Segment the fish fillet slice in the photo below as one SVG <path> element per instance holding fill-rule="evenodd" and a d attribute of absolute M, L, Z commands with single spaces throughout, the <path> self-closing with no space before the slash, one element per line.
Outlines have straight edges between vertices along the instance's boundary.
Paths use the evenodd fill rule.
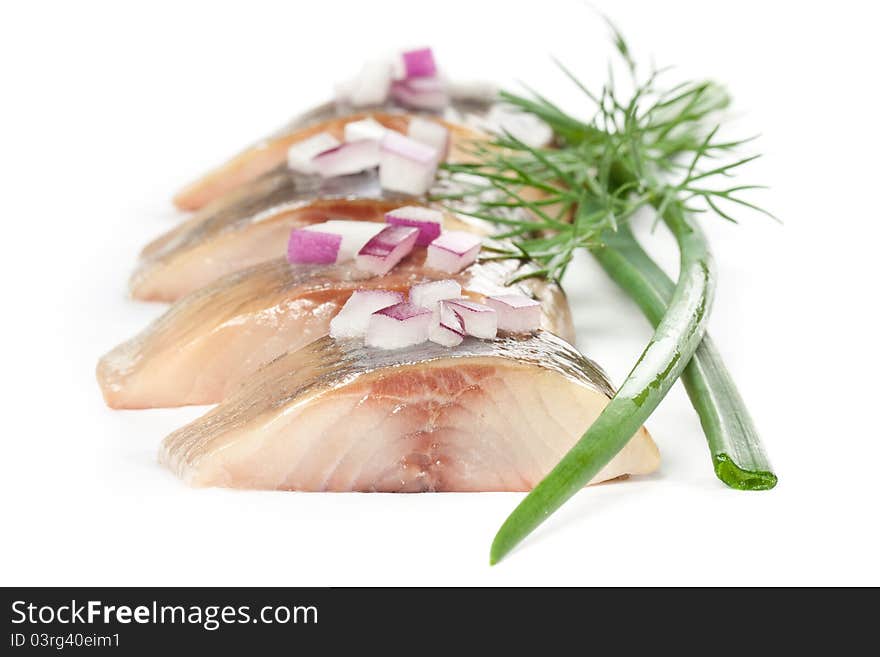
<path fill-rule="evenodd" d="M 360 340 L 336 341 L 326 336 L 295 352 L 285 354 L 257 372 L 239 392 L 208 414 L 164 439 L 159 459 L 189 485 L 310 491 L 412 492 L 440 491 L 527 491 L 536 485 L 574 444 L 603 409 L 613 391 L 600 369 L 560 339 L 542 331 L 535 336 L 484 341 L 468 338 L 461 346 L 451 349 L 427 343 L 405 350 L 384 351 L 365 348 Z M 592 483 L 657 469 L 659 452 L 646 430 L 641 428 L 626 446 L 594 479 Z"/>
<path fill-rule="evenodd" d="M 449 278 L 448 274 L 424 268 L 425 251 L 419 249 L 384 277 L 369 278 L 351 262 L 328 266 L 289 265 L 283 257 L 224 278 L 180 300 L 142 333 L 112 350 L 98 362 L 97 377 L 107 404 L 113 408 L 148 408 L 215 403 L 227 397 L 250 373 L 279 355 L 327 334 L 332 319 L 354 290 L 371 288 L 390 289 L 406 292 L 414 283 Z M 558 286 L 530 278 L 515 288 L 542 301 L 545 328 L 570 339 L 573 331 L 567 301 Z M 513 262 L 492 262 L 474 265 L 457 276 L 464 289 L 475 298 L 505 292 L 504 283 L 519 267 Z"/>
<path fill-rule="evenodd" d="M 174 203 L 179 209 L 189 211 L 197 210 L 244 184 L 257 178 L 286 163 L 287 153 L 290 146 L 322 132 L 328 132 L 342 142 L 345 123 L 372 118 L 387 128 L 406 134 L 411 115 L 400 113 L 378 112 L 359 112 L 329 118 L 324 115 L 317 115 L 317 119 L 298 122 L 292 126 L 251 146 L 230 160 L 184 188 L 174 197 Z M 448 123 L 436 117 L 427 117 L 449 128 L 451 135 L 451 160 L 458 160 L 467 156 L 460 148 L 462 142 L 477 137 L 481 134 L 467 127 Z"/>

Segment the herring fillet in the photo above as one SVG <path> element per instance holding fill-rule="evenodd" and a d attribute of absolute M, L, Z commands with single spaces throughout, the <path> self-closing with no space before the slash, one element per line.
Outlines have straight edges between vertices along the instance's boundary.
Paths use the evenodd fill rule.
<path fill-rule="evenodd" d="M 411 117 L 410 113 L 382 111 L 370 111 L 352 112 L 343 108 L 335 110 L 317 108 L 309 118 L 300 120 L 249 147 L 228 161 L 188 185 L 174 196 L 174 205 L 184 211 L 198 210 L 213 201 L 285 163 L 288 149 L 292 145 L 322 132 L 327 132 L 342 141 L 345 123 L 372 118 L 386 127 L 405 134 Z M 451 156 L 453 160 L 463 155 L 456 144 L 480 134 L 469 128 L 447 122 L 438 117 L 429 115 L 424 117 L 440 123 L 450 130 L 452 138 Z"/>
<path fill-rule="evenodd" d="M 361 339 L 335 340 L 327 336 L 279 357 L 256 372 L 235 395 L 199 419 L 166 437 L 160 450 L 159 460 L 190 485 L 256 489 L 381 492 L 526 491 L 534 487 L 572 446 L 603 409 L 613 391 L 602 371 L 563 340 L 543 331 L 533 336 L 506 336 L 491 342 L 468 338 L 455 349 L 428 343 L 405 349 L 384 351 L 365 347 Z M 651 472 L 659 466 L 659 452 L 646 430 L 642 427 L 618 455 L 590 483 Z"/>
<path fill-rule="evenodd" d="M 389 289 L 407 292 L 412 285 L 425 281 L 451 278 L 448 274 L 424 268 L 425 250 L 412 253 L 385 277 L 372 277 L 359 271 L 353 262 L 330 265 L 291 265 L 282 257 L 225 277 L 181 299 L 141 333 L 110 351 L 98 362 L 97 379 L 107 404 L 112 408 L 149 408 L 216 403 L 230 395 L 249 374 L 279 355 L 305 345 L 328 333 L 330 322 L 353 291 L 360 289 Z M 559 286 L 535 278 L 518 283 L 514 289 L 542 301 L 544 328 L 573 340 L 573 328 L 567 302 Z M 466 293 L 476 298 L 506 292 L 505 282 L 522 266 L 512 261 L 476 263 L 456 276 Z"/>
<path fill-rule="evenodd" d="M 332 186 L 324 186 L 322 191 L 296 189 L 284 171 L 262 180 L 252 195 L 229 204 L 206 219 L 187 222 L 163 238 L 159 244 L 151 243 L 130 279 L 129 286 L 132 297 L 138 300 L 172 302 L 226 275 L 277 257 L 285 253 L 291 229 L 332 219 L 382 222 L 385 213 L 406 202 L 394 196 L 369 193 L 371 176 L 353 176 L 332 180 L 338 186 L 344 186 L 349 193 L 336 194 Z M 260 214 L 262 208 L 268 208 L 266 218 Z"/>

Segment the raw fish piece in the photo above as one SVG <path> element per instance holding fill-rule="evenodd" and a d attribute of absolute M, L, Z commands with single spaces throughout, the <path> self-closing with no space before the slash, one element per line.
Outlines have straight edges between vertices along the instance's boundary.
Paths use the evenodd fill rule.
<path fill-rule="evenodd" d="M 544 332 L 533 336 L 486 341 L 470 338 L 454 348 L 428 342 L 398 350 L 371 349 L 361 339 L 335 340 L 328 336 L 280 357 L 258 371 L 233 397 L 197 420 L 165 438 L 159 460 L 190 485 L 256 489 L 385 492 L 528 491 L 543 478 L 593 422 L 614 392 L 600 369 L 564 341 Z M 659 467 L 658 449 L 643 427 L 591 482 L 649 473 Z"/>
<path fill-rule="evenodd" d="M 138 267 L 130 279 L 130 289 L 133 299 L 171 302 L 227 274 L 285 254 L 291 229 L 335 218 L 374 221 L 384 221 L 383 213 L 405 205 L 418 205 L 420 200 L 381 190 L 376 171 L 330 179 L 302 178 L 283 168 L 246 185 L 229 196 L 206 207 L 180 226 L 149 244 L 144 250 Z M 446 220 L 445 227 L 475 231 L 476 219 L 467 223 Z"/>
<path fill-rule="evenodd" d="M 137 336 L 113 349 L 99 361 L 97 376 L 107 404 L 114 408 L 147 408 L 216 403 L 234 391 L 241 381 L 261 366 L 281 354 L 300 347 L 328 333 L 330 322 L 355 289 L 386 289 L 407 294 L 413 285 L 432 280 L 451 278 L 446 274 L 424 268 L 425 249 L 418 249 L 383 277 L 372 277 L 358 270 L 354 262 L 325 265 L 291 265 L 282 257 L 226 277 L 183 298 Z M 571 340 L 573 331 L 567 302 L 559 287 L 532 278 L 509 289 L 503 285 L 518 269 L 518 262 L 493 262 L 476 264 L 454 277 L 474 300 L 511 291 L 530 295 L 542 301 L 544 327 Z"/>
<path fill-rule="evenodd" d="M 154 242 L 146 248 L 138 267 L 129 281 L 132 298 L 153 301 L 173 301 L 227 274 L 244 269 L 285 254 L 291 229 L 334 219 L 384 221 L 384 213 L 402 203 L 400 196 L 382 194 L 375 172 L 330 179 L 303 179 L 281 168 L 269 176 L 265 176 L 235 193 L 236 198 L 213 204 L 176 229 L 158 245 Z"/>
<path fill-rule="evenodd" d="M 318 134 L 326 132 L 340 141 L 344 141 L 344 128 L 347 123 L 371 118 L 387 128 L 406 134 L 410 118 L 410 114 L 374 111 L 352 113 L 346 108 L 337 109 L 324 105 L 287 127 L 249 147 L 230 160 L 184 188 L 174 197 L 174 203 L 179 209 L 189 211 L 197 210 L 241 186 L 281 166 L 286 167 L 288 149 L 294 144 Z M 450 130 L 452 142 L 451 159 L 461 159 L 467 156 L 460 149 L 461 142 L 480 137 L 481 133 L 467 127 L 447 123 L 438 117 L 431 118 Z M 481 109 L 486 112 L 489 106 L 483 103 Z"/>

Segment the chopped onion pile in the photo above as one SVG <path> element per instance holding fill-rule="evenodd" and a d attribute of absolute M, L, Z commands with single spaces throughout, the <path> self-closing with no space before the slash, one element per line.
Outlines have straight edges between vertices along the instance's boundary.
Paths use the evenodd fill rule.
<path fill-rule="evenodd" d="M 399 292 L 382 290 L 362 290 L 354 292 L 331 323 L 330 336 L 336 338 L 366 337 L 367 346 L 389 349 L 411 346 L 428 340 L 447 347 L 453 347 L 461 343 L 467 335 L 482 339 L 495 339 L 500 322 L 508 332 L 526 333 L 537 330 L 540 319 L 540 304 L 522 295 L 514 294 L 489 297 L 484 305 L 462 297 L 460 284 L 452 279 L 415 284 L 410 290 L 407 302 Z M 493 306 L 502 308 L 499 313 Z"/>
<path fill-rule="evenodd" d="M 334 338 L 345 338 L 362 336 L 366 334 L 370 319 L 372 314 L 378 311 L 403 302 L 404 298 L 402 294 L 398 292 L 382 290 L 358 290 L 353 293 L 330 323 L 330 336 Z"/>
<path fill-rule="evenodd" d="M 364 245 L 357 254 L 356 263 L 358 268 L 378 276 L 382 276 L 386 274 L 402 259 L 411 252 L 416 243 L 420 231 L 416 228 L 405 226 L 387 226 Z"/>
<path fill-rule="evenodd" d="M 288 151 L 288 164 L 289 168 L 300 173 L 309 174 L 318 173 L 312 160 L 319 154 L 333 149 L 339 146 L 340 142 L 332 135 L 326 132 L 322 132 L 292 145 Z"/>
<path fill-rule="evenodd" d="M 371 315 L 368 325 L 366 336 L 366 342 L 368 346 L 386 349 L 395 349 L 422 343 L 428 339 L 432 321 L 432 312 L 428 309 L 422 308 L 407 302 L 403 302 L 378 311 Z"/>
<path fill-rule="evenodd" d="M 379 166 L 381 184 L 384 189 L 407 194 L 420 195 L 426 193 L 433 183 L 437 166 L 448 154 L 450 146 L 450 132 L 440 123 L 418 118 L 410 121 L 407 137 L 386 128 L 371 117 L 345 124 L 343 145 L 329 133 L 322 133 L 292 146 L 288 153 L 289 168 L 298 172 L 329 177 L 352 174 Z M 442 112 L 449 105 L 448 84 L 438 73 L 432 50 L 427 47 L 397 54 L 392 57 L 366 62 L 357 78 L 336 86 L 336 100 L 359 107 L 382 106 L 392 97 L 404 107 Z"/>
<path fill-rule="evenodd" d="M 533 332 L 540 328 L 541 316 L 541 307 L 538 301 L 519 294 L 511 294 L 488 297 L 485 304 L 497 313 L 497 326 L 499 330 L 521 333 Z"/>
<path fill-rule="evenodd" d="M 442 229 L 443 215 L 441 211 L 415 206 L 406 206 L 386 213 L 385 218 L 388 224 L 418 228 L 419 234 L 415 243 L 420 246 L 426 246 L 440 236 Z"/>
<path fill-rule="evenodd" d="M 355 141 L 349 141 L 329 150 L 320 153 L 312 159 L 312 164 L 316 172 L 323 177 L 330 177 L 353 174 L 378 166 L 379 162 L 379 146 L 377 141 L 373 139 L 362 139 Z"/>
<path fill-rule="evenodd" d="M 428 191 L 434 180 L 439 158 L 438 150 L 393 131 L 387 131 L 380 143 L 380 183 L 383 189 L 414 195 L 421 195 Z"/>
<path fill-rule="evenodd" d="M 473 263 L 476 259 L 481 247 L 481 241 L 479 237 L 462 231 L 445 231 L 429 245 L 426 263 L 427 267 L 450 273 L 456 273 Z"/>
<path fill-rule="evenodd" d="M 386 227 L 383 223 L 343 220 L 328 220 L 328 221 L 292 230 L 289 239 L 287 257 L 289 262 L 295 264 L 330 264 L 352 260 L 366 243 Z"/>
<path fill-rule="evenodd" d="M 445 82 L 439 75 L 433 53 L 430 48 L 421 48 L 400 53 L 384 59 L 373 60 L 366 62 L 355 79 L 336 85 L 336 102 L 350 104 L 357 108 L 384 105 L 390 96 L 401 105 L 414 108 L 442 110 L 448 103 L 448 95 Z"/>
<path fill-rule="evenodd" d="M 491 339 L 496 337 L 497 331 L 497 314 L 491 307 L 465 299 L 453 299 L 440 301 L 440 313 L 441 319 L 447 310 L 451 310 L 459 319 L 468 335 L 484 339 Z"/>

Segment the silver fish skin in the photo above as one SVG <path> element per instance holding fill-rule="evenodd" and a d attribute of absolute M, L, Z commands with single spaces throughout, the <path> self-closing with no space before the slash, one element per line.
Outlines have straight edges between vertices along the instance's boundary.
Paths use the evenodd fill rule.
<path fill-rule="evenodd" d="M 369 277 L 350 262 L 333 265 L 291 265 L 281 257 L 225 277 L 181 299 L 140 334 L 111 350 L 99 362 L 96 374 L 107 404 L 114 408 L 147 408 L 216 403 L 228 396 L 257 368 L 286 351 L 296 349 L 329 332 L 329 323 L 355 289 L 391 289 L 406 294 L 415 283 L 450 278 L 458 279 L 467 295 L 475 298 L 515 291 L 541 300 L 545 328 L 572 340 L 573 330 L 568 304 L 559 286 L 532 278 L 508 288 L 507 281 L 534 268 L 514 261 L 493 261 L 475 264 L 455 276 L 424 267 L 425 250 L 414 252 L 384 277 Z"/>
<path fill-rule="evenodd" d="M 335 340 L 326 336 L 295 352 L 286 353 L 259 370 L 238 393 L 201 418 L 165 438 L 159 460 L 190 485 L 311 491 L 407 492 L 526 491 L 535 486 L 582 435 L 614 393 L 602 370 L 563 340 L 543 331 L 530 336 L 505 336 L 489 342 L 470 338 L 454 349 L 428 343 L 397 350 L 368 349 L 361 339 Z M 655 470 L 660 456 L 649 434 L 643 428 L 591 483 Z"/>

